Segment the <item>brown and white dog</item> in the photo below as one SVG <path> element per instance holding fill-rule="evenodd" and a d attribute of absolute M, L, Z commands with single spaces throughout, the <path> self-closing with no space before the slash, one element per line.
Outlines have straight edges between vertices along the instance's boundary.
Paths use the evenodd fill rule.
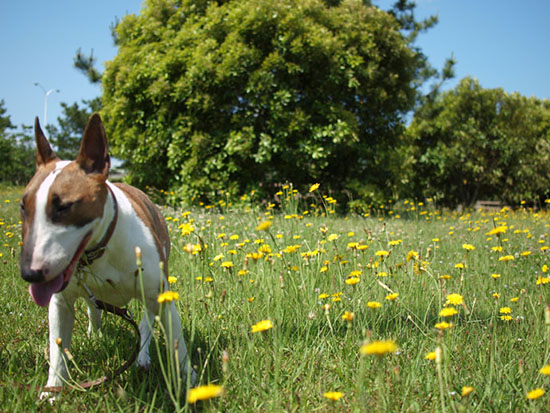
<path fill-rule="evenodd" d="M 23 242 L 20 260 L 22 278 L 30 283 L 29 290 L 32 299 L 40 306 L 49 306 L 49 337 L 50 365 L 47 386 L 61 386 L 68 376 L 63 348 L 69 348 L 74 321 L 74 302 L 81 296 L 88 302 L 89 332 L 97 330 L 101 323 L 101 313 L 90 300 L 78 280 L 85 277 L 88 287 L 98 299 L 116 306 L 123 306 L 132 298 L 145 299 L 146 311 L 139 327 L 141 335 L 141 347 L 137 360 L 138 365 L 146 368 L 150 366 L 149 345 L 152 337 L 151 324 L 159 310 L 158 295 L 168 284 L 165 279 L 168 273 L 168 258 L 170 250 L 169 234 L 161 214 L 144 193 L 128 185 L 111 183 L 107 180 L 110 164 L 105 133 L 99 114 L 94 114 L 90 118 L 84 132 L 79 152 L 75 161 L 62 161 L 57 158 L 42 131 L 37 118 L 35 124 L 37 171 L 25 189 L 21 204 Z M 180 320 L 175 304 L 163 305 L 162 322 L 169 323 L 178 351 L 178 358 L 186 372 L 187 354 Z M 143 283 L 136 276 L 137 269 L 135 247 L 140 247 L 143 257 Z M 89 253 L 93 263 L 80 269 L 78 262 Z M 189 371 L 191 385 L 196 379 L 192 367 Z M 164 275 L 158 263 L 164 263 Z"/>

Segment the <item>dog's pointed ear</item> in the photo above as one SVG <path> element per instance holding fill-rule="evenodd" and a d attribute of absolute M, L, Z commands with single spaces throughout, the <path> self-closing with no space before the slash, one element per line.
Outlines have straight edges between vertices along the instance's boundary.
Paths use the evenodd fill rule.
<path fill-rule="evenodd" d="M 52 161 L 58 160 L 58 159 L 51 147 L 40 126 L 39 119 L 37 116 L 35 119 L 35 130 L 36 152 L 36 164 L 37 168 L 42 165 L 44 165 Z"/>
<path fill-rule="evenodd" d="M 89 174 L 100 174 L 107 178 L 110 165 L 110 158 L 108 154 L 108 149 L 105 131 L 100 117 L 98 113 L 94 113 L 89 119 L 84 132 L 79 152 L 77 156 L 76 161 L 85 172 Z"/>

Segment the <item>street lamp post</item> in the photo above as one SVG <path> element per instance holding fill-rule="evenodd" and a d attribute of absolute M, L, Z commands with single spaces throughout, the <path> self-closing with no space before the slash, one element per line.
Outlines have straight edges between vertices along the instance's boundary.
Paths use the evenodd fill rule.
<path fill-rule="evenodd" d="M 48 97 L 51 93 L 55 92 L 59 93 L 61 91 L 58 89 L 51 89 L 46 91 L 46 90 L 40 83 L 36 82 L 35 81 L 34 85 L 40 87 L 44 93 L 44 118 L 43 116 L 44 128 L 47 124 L 47 105 Z"/>

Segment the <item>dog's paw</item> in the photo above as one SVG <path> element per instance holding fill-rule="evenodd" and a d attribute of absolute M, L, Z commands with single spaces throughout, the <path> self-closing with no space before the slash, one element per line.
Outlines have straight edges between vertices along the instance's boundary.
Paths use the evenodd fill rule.
<path fill-rule="evenodd" d="M 56 402 L 58 398 L 58 394 L 50 392 L 45 391 L 40 393 L 39 398 L 40 401 L 46 401 L 50 404 L 52 405 Z"/>
<path fill-rule="evenodd" d="M 137 361 L 136 362 L 138 368 L 143 370 L 145 371 L 149 371 L 151 367 L 151 361 L 149 357 L 138 357 Z"/>

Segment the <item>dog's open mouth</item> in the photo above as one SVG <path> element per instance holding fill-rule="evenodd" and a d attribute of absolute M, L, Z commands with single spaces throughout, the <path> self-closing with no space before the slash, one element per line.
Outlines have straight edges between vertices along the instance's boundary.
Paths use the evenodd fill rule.
<path fill-rule="evenodd" d="M 48 305 L 53 294 L 64 290 L 67 286 L 75 270 L 79 260 L 82 255 L 91 236 L 91 231 L 84 238 L 77 249 L 77 250 L 70 263 L 63 272 L 51 280 L 40 283 L 31 283 L 29 287 L 29 292 L 32 298 L 37 305 L 44 307 Z"/>

